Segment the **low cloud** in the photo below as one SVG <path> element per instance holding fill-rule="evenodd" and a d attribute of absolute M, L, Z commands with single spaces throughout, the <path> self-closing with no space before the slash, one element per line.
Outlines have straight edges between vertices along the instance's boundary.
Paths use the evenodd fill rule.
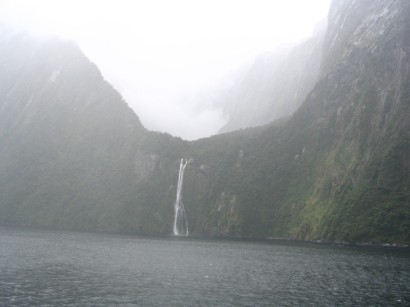
<path fill-rule="evenodd" d="M 23 27 L 41 35 L 54 34 L 76 41 L 89 59 L 99 66 L 104 76 L 124 97 L 148 129 L 163 131 L 188 139 L 194 139 L 214 134 L 223 126 L 226 120 L 221 110 L 209 103 L 202 107 L 201 93 L 206 96 L 206 89 L 210 89 L 232 70 L 251 61 L 259 54 L 285 43 L 292 43 L 307 38 L 311 33 L 315 23 L 326 15 L 330 0 L 307 1 L 303 0 L 274 1 L 268 0 L 243 1 L 239 0 L 198 1 L 182 0 L 169 1 L 157 0 L 148 1 L 68 0 L 0 0 L 0 20 Z M 200 93 L 197 99 L 193 99 L 195 92 Z"/>

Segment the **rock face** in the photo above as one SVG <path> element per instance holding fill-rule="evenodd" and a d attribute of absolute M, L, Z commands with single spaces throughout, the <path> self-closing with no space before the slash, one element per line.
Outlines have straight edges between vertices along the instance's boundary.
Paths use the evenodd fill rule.
<path fill-rule="evenodd" d="M 212 179 L 206 191 L 217 190 L 211 201 L 208 193 L 203 196 L 206 200 L 194 198 L 193 203 L 203 203 L 209 213 L 216 208 L 224 208 L 228 200 L 235 200 L 234 212 L 238 214 L 235 227 L 231 227 L 231 234 L 243 236 L 266 236 L 329 240 L 409 242 L 410 224 L 410 126 L 409 81 L 410 3 L 406 1 L 353 1 L 334 1 L 329 16 L 329 28 L 325 39 L 323 64 L 318 82 L 298 111 L 291 117 L 273 125 L 232 134 L 208 141 L 216 150 L 210 154 L 220 157 L 208 162 L 217 180 Z M 220 223 L 221 213 L 211 220 L 212 216 L 206 215 L 202 230 L 212 232 Z M 240 159 L 237 154 L 240 149 L 244 153 Z M 211 161 L 219 161 L 212 165 Z"/>
<path fill-rule="evenodd" d="M 302 44 L 290 50 L 282 50 L 260 56 L 246 74 L 238 79 L 231 89 L 223 94 L 219 99 L 218 105 L 222 106 L 226 115 L 229 119 L 225 126 L 219 132 L 227 132 L 249 127 L 254 127 L 269 123 L 276 119 L 290 115 L 297 110 L 316 83 L 319 74 L 322 57 L 323 42 L 325 31 L 325 25 L 320 25 L 314 36 Z"/>
<path fill-rule="evenodd" d="M 180 158 L 192 158 L 185 171 L 183 197 L 191 234 L 199 235 L 245 237 L 278 237 L 333 241 L 410 243 L 410 1 L 345 0 L 334 1 L 331 7 L 318 80 L 298 110 L 291 116 L 268 125 L 224 134 L 192 142 L 186 142 L 168 135 L 146 131 L 115 90 L 103 80 L 97 68 L 85 58 L 75 46 L 59 41 L 36 42 L 24 36 L 0 36 L 0 224 L 160 234 L 172 234 L 173 211 Z"/>
<path fill-rule="evenodd" d="M 379 238 L 381 240 L 395 235 L 397 240 L 408 240 L 408 234 L 400 237 L 398 229 L 410 229 L 409 218 L 409 178 L 408 165 L 410 157 L 409 101 L 410 35 L 409 27 L 410 5 L 407 1 L 334 1 L 329 14 L 329 28 L 325 43 L 325 54 L 320 84 L 308 99 L 298 115 L 302 117 L 313 113 L 324 119 L 331 139 L 329 150 L 324 157 L 314 192 L 309 201 L 310 210 L 323 210 L 318 229 L 312 229 L 312 224 L 307 226 L 307 236 L 317 236 L 331 238 L 337 237 L 351 240 Z"/>

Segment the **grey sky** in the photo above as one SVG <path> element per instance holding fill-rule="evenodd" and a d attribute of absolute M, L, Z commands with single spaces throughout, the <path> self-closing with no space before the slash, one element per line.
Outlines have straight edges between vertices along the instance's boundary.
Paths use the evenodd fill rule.
<path fill-rule="evenodd" d="M 56 34 L 76 41 L 88 57 L 99 66 L 105 78 L 115 86 L 138 115 L 145 126 L 149 129 L 168 132 L 186 139 L 195 139 L 216 133 L 225 121 L 221 110 L 207 106 L 198 106 L 202 99 L 195 100 L 197 93 L 204 93 L 217 86 L 221 79 L 231 71 L 251 61 L 259 54 L 283 44 L 291 44 L 309 37 L 316 22 L 326 16 L 330 0 L 288 0 L 284 1 L 262 0 L 219 0 L 215 1 L 175 0 L 162 1 L 156 0 L 137 1 L 119 0 L 62 0 L 58 1 L 48 0 L 0 0 L 0 19 L 21 26 L 41 35 Z"/>

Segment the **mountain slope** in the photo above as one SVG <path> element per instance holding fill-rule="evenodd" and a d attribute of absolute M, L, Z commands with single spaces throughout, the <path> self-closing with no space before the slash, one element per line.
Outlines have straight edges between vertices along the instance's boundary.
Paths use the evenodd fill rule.
<path fill-rule="evenodd" d="M 333 132 L 334 139 L 332 149 L 327 154 L 310 204 L 316 211 L 326 203 L 327 213 L 322 215 L 321 228 L 313 232 L 317 235 L 332 238 L 338 236 L 348 240 L 370 239 L 375 237 L 382 241 L 393 237 L 397 240 L 409 240 L 410 218 L 410 137 L 409 106 L 410 65 L 410 34 L 409 30 L 410 4 L 405 1 L 334 1 L 329 16 L 332 20 L 326 40 L 327 55 L 325 59 L 321 89 L 318 94 L 323 96 L 320 110 L 327 109 L 324 115 L 329 118 L 333 115 L 333 122 L 328 122 L 328 129 Z M 308 99 L 306 108 L 310 107 Z"/>
<path fill-rule="evenodd" d="M 172 223 L 172 200 L 175 192 L 169 190 L 170 176 L 177 176 L 177 169 L 173 169 L 174 163 L 182 155 L 186 142 L 168 135 L 148 132 L 141 124 L 138 118 L 114 88 L 104 80 L 96 66 L 88 60 L 75 44 L 59 40 L 38 40 L 24 34 L 14 32 L 9 29 L 2 29 L 0 37 L 0 223 L 10 225 L 35 226 L 70 229 L 117 231 L 130 231 L 144 233 L 168 233 Z M 155 171 L 160 176 L 153 178 Z"/>
<path fill-rule="evenodd" d="M 169 234 L 172 230 L 173 211 L 180 158 L 191 158 L 186 170 L 183 197 L 191 233 L 197 235 L 248 237 L 277 237 L 332 241 L 410 243 L 410 38 L 410 1 L 345 0 L 332 2 L 322 61 L 317 83 L 294 115 L 257 128 L 251 128 L 191 142 L 144 130 L 134 112 L 129 109 L 115 90 L 103 80 L 97 68 L 73 45 L 58 41 L 36 42 L 26 37 L 9 36 L 0 42 L 0 224 L 112 231 L 125 231 L 149 234 Z"/>
<path fill-rule="evenodd" d="M 276 119 L 290 115 L 297 110 L 315 84 L 319 73 L 322 56 L 323 42 L 325 29 L 325 25 L 320 25 L 311 39 L 289 50 L 282 50 L 272 53 L 268 53 L 259 57 L 248 71 L 240 78 L 236 82 L 230 89 L 221 96 L 216 104 L 222 107 L 229 121 L 221 128 L 219 132 L 227 132 L 249 127 L 257 126 L 269 123 Z"/>
<path fill-rule="evenodd" d="M 0 201 L 2 208 L 1 220 L 5 223 L 17 223 L 59 226 L 69 228 L 82 223 L 86 228 L 95 217 L 98 207 L 105 207 L 108 213 L 113 202 L 131 188 L 122 178 L 131 175 L 125 164 L 132 163 L 132 156 L 135 145 L 135 136 L 143 134 L 144 130 L 135 114 L 126 106 L 118 93 L 107 83 L 103 80 L 96 66 L 91 64 L 73 44 L 57 41 L 37 42 L 23 34 L 6 38 L 1 41 L 0 136 L 0 184 L 1 188 Z"/>
<path fill-rule="evenodd" d="M 212 203 L 207 210 L 215 213 L 214 221 L 205 215 L 203 231 L 214 233 L 225 233 L 244 236 L 272 236 L 325 240 L 410 242 L 410 197 L 409 86 L 410 74 L 409 43 L 410 39 L 408 21 L 410 16 L 409 3 L 405 1 L 333 1 L 329 18 L 329 30 L 326 37 L 324 61 L 320 79 L 299 110 L 289 120 L 256 130 L 244 131 L 232 146 L 227 140 L 235 135 L 220 136 L 226 139 L 217 146 L 220 156 L 207 168 L 216 170 L 214 174 L 220 180 L 217 193 L 202 203 Z M 230 156 L 228 167 L 222 164 L 226 156 Z M 192 203 L 201 203 L 201 199 L 193 198 Z M 225 146 L 225 155 L 218 146 Z"/>

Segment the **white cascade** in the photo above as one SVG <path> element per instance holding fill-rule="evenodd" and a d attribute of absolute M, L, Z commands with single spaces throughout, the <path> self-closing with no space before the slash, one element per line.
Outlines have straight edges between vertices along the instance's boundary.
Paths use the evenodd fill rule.
<path fill-rule="evenodd" d="M 189 161 L 186 159 L 181 159 L 178 178 L 178 182 L 176 195 L 176 199 L 174 207 L 174 216 L 173 231 L 174 235 L 179 236 L 183 235 L 184 236 L 188 236 L 189 233 L 187 216 L 182 200 L 182 193 L 183 183 L 184 171 Z"/>

